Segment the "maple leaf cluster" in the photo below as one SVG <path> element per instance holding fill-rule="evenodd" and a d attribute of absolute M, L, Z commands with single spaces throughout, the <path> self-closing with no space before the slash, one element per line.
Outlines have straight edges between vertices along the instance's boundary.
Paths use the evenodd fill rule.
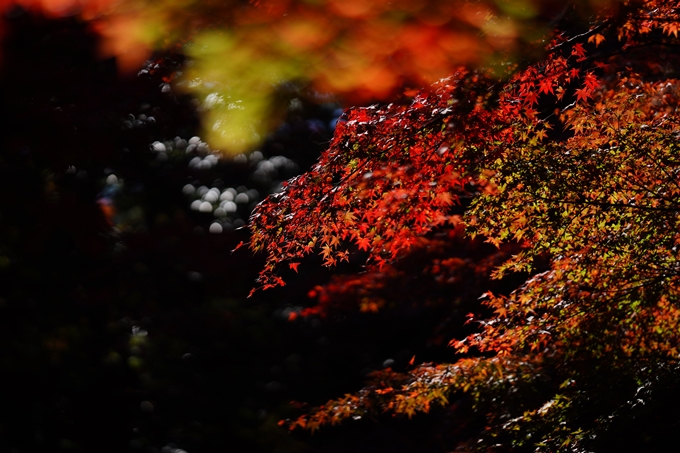
<path fill-rule="evenodd" d="M 469 450 L 591 451 L 600 448 L 648 404 L 663 412 L 665 385 L 675 385 L 680 351 L 679 258 L 680 164 L 676 147 L 680 136 L 680 62 L 672 49 L 677 45 L 680 2 L 624 2 L 585 25 L 573 26 L 577 11 L 556 26 L 543 60 L 522 67 L 511 63 L 500 82 L 483 69 L 462 69 L 417 95 L 408 107 L 394 104 L 347 110 L 329 148 L 311 171 L 295 179 L 256 209 L 251 220 L 251 248 L 268 254 L 259 282 L 264 289 L 283 283 L 277 272 L 282 263 L 300 263 L 305 255 L 318 252 L 329 267 L 362 250 L 367 256 L 367 272 L 361 276 L 345 277 L 315 291 L 323 310 L 335 294 L 351 295 L 364 312 L 382 309 L 391 300 L 375 296 L 386 292 L 380 277 L 442 238 L 463 224 L 470 238 L 479 237 L 501 248 L 513 243 L 520 249 L 491 273 L 494 278 L 525 271 L 530 277 L 508 295 L 484 294 L 482 304 L 492 315 L 471 315 L 470 322 L 478 326 L 477 333 L 450 341 L 461 359 L 451 364 L 421 364 L 403 374 L 387 371 L 375 374 L 362 391 L 329 402 L 289 424 L 309 429 L 371 414 L 413 415 L 440 406 L 454 408 L 463 397 L 485 420 L 485 427 L 473 438 L 458 445 Z M 653 424 L 638 423 L 636 434 L 647 439 L 670 421 Z M 439 268 L 441 275 L 462 270 Z"/>
<path fill-rule="evenodd" d="M 268 202 L 256 208 L 251 217 L 253 236 L 249 245 L 254 251 L 267 250 L 268 260 L 259 281 L 265 289 L 283 282 L 273 273 L 278 263 L 297 260 L 317 250 L 327 267 L 349 258 L 350 248 L 368 252 L 368 260 L 380 268 L 414 245 L 427 233 L 444 224 L 454 225 L 460 220 L 453 210 L 470 179 L 461 165 L 450 165 L 448 154 L 459 153 L 455 140 L 458 135 L 475 128 L 484 129 L 487 114 L 482 110 L 477 111 L 476 99 L 457 99 L 456 94 L 465 81 L 466 71 L 442 81 L 432 93 L 416 96 L 410 108 L 391 104 L 385 107 L 374 106 L 351 110 L 340 120 L 330 147 L 310 171 L 287 182 L 282 191 L 271 196 Z M 464 111 L 471 121 L 459 127 L 453 120 L 455 111 Z"/>
<path fill-rule="evenodd" d="M 302 315 L 326 317 L 339 314 L 348 315 L 357 310 L 356 304 L 348 304 L 347 301 L 357 301 L 361 312 L 376 313 L 387 310 L 405 313 L 441 307 L 453 308 L 457 313 L 464 309 L 464 301 L 475 300 L 494 283 L 489 278 L 492 270 L 500 265 L 520 250 L 518 244 L 504 244 L 500 250 L 479 240 L 471 240 L 465 234 L 463 224 L 457 226 L 447 230 L 445 234 L 437 234 L 419 239 L 419 243 L 408 251 L 408 259 L 395 261 L 371 272 L 356 274 L 334 275 L 329 283 L 315 286 L 309 293 L 309 297 L 316 301 L 316 305 L 305 309 Z M 451 294 L 455 294 L 455 302 L 451 300 Z"/>

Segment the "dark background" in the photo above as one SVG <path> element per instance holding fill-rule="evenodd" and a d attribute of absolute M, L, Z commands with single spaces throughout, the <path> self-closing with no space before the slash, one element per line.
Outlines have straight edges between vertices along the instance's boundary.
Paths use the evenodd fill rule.
<path fill-rule="evenodd" d="M 49 20 L 14 9 L 3 44 L 0 89 L 0 345 L 0 452 L 65 451 L 215 452 L 380 451 L 444 451 L 452 446 L 453 438 L 476 424 L 453 424 L 447 411 L 439 409 L 410 421 L 400 419 L 362 420 L 315 434 L 289 433 L 278 421 L 301 413 L 288 403 L 293 399 L 315 405 L 361 388 L 368 372 L 386 367 L 404 371 L 415 354 L 418 362 L 452 360 L 447 341 L 458 333 L 467 312 L 463 300 L 476 300 L 482 281 L 468 280 L 454 303 L 421 304 L 423 295 L 450 301 L 451 287 L 433 287 L 429 279 L 406 283 L 402 276 L 386 283 L 396 303 L 377 313 L 361 313 L 349 293 L 347 306 L 322 317 L 290 317 L 312 303 L 306 293 L 332 276 L 313 259 L 285 277 L 288 286 L 247 297 L 263 260 L 243 248 L 230 253 L 240 241 L 248 241 L 248 230 L 241 228 L 253 206 L 282 181 L 309 168 L 330 138 L 339 107 L 299 87 L 282 87 L 286 121 L 257 151 L 235 158 L 214 155 L 199 138 L 193 141 L 204 148 L 186 152 L 199 127 L 198 103 L 165 84 L 185 62 L 181 54 L 156 55 L 137 76 L 118 76 L 115 61 L 96 58 L 97 38 L 77 19 Z M 190 208 L 201 187 L 249 194 L 249 201 L 224 218 Z M 408 274 L 422 268 L 427 259 L 416 256 L 401 269 Z M 361 272 L 361 255 L 335 273 Z M 488 255 L 493 250 L 482 247 L 458 253 Z M 210 233 L 213 222 L 219 221 L 222 233 Z M 212 155 L 211 165 L 195 164 Z"/>

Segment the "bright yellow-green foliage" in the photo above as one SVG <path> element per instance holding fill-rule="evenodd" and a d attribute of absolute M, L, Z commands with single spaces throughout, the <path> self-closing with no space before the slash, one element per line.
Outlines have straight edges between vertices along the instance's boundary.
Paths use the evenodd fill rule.
<path fill-rule="evenodd" d="M 536 350 L 555 343 L 574 349 L 584 348 L 596 355 L 619 354 L 676 358 L 680 331 L 680 320 L 673 302 L 678 296 L 678 213 L 680 209 L 680 162 L 677 146 L 680 123 L 677 113 L 679 82 L 674 79 L 645 83 L 634 75 L 617 74 L 610 86 L 604 86 L 589 106 L 578 106 L 564 114 L 565 124 L 574 131 L 574 136 L 563 142 L 552 141 L 541 145 L 529 145 L 519 142 L 502 150 L 491 181 L 498 187 L 498 195 L 478 197 L 469 214 L 479 219 L 470 231 L 501 240 L 513 238 L 527 240 L 527 250 L 497 271 L 499 276 L 508 270 L 530 270 L 534 259 L 545 253 L 553 257 L 550 271 L 537 276 L 508 298 L 496 298 L 491 301 L 503 323 L 512 327 L 497 338 L 512 338 L 514 348 L 517 344 Z M 530 311 L 533 317 L 530 322 L 523 320 Z"/>

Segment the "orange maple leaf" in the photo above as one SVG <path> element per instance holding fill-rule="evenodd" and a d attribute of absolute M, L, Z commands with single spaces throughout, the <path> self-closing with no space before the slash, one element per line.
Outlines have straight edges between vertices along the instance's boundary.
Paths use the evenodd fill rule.
<path fill-rule="evenodd" d="M 669 22 L 671 23 L 664 24 L 663 27 L 663 32 L 669 35 L 669 37 L 672 33 L 677 39 L 678 35 L 678 32 L 680 28 L 679 24 L 676 22 Z"/>
<path fill-rule="evenodd" d="M 596 47 L 600 45 L 605 39 L 605 37 L 601 34 L 597 33 L 599 34 L 592 35 L 588 40 L 589 43 L 595 43 Z"/>

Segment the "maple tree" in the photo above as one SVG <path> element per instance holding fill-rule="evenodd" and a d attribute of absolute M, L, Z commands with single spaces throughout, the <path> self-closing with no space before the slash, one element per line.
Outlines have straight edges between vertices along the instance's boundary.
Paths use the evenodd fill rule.
<path fill-rule="evenodd" d="M 376 371 L 364 389 L 329 402 L 288 423 L 291 428 L 317 429 L 322 425 L 386 413 L 411 416 L 443 405 L 455 413 L 464 402 L 484 420 L 479 430 L 458 442 L 459 449 L 487 451 L 589 451 L 606 449 L 627 429 L 627 440 L 650 452 L 664 443 L 676 418 L 671 415 L 676 393 L 680 322 L 678 300 L 678 175 L 677 140 L 680 129 L 677 42 L 680 3 L 654 0 L 614 4 L 586 22 L 575 5 L 558 23 L 550 38 L 536 44 L 547 48 L 545 57 L 525 64 L 509 63 L 502 79 L 484 69 L 463 68 L 416 95 L 409 105 L 391 104 L 349 109 L 342 117 L 330 146 L 311 170 L 293 180 L 257 208 L 251 218 L 251 249 L 268 255 L 258 281 L 262 289 L 284 284 L 280 268 L 298 270 L 305 256 L 319 253 L 325 266 L 334 266 L 358 253 L 366 256 L 366 273 L 314 291 L 321 304 L 306 314 L 324 313 L 333 294 L 356 291 L 357 304 L 365 311 L 381 310 L 386 300 L 371 298 L 381 277 L 415 254 L 441 247 L 437 241 L 458 240 L 462 224 L 469 238 L 480 237 L 505 251 L 511 245 L 521 248 L 491 273 L 495 279 L 515 272 L 529 272 L 529 278 L 507 295 L 484 293 L 482 304 L 487 316 L 469 315 L 478 332 L 450 342 L 460 356 L 451 363 L 414 363 L 406 372 Z M 459 272 L 437 266 L 437 273 Z"/>
<path fill-rule="evenodd" d="M 120 67 L 136 70 L 152 49 L 193 38 L 185 49 L 191 63 L 159 75 L 159 61 L 146 64 L 140 76 L 154 87 L 195 89 L 204 112 L 217 108 L 206 124 L 212 131 L 221 114 L 242 112 L 239 96 L 251 93 L 277 94 L 283 82 L 292 81 L 358 101 L 392 96 L 434 77 L 450 76 L 415 95 L 410 89 L 395 103 L 348 110 L 340 120 L 335 137 L 317 165 L 261 205 L 253 216 L 251 248 L 264 252 L 267 262 L 258 286 L 268 288 L 282 284 L 285 274 L 308 269 L 304 258 L 317 253 L 328 267 L 367 257 L 366 273 L 339 277 L 311 292 L 317 306 L 287 313 L 288 319 L 354 310 L 371 314 L 430 305 L 457 324 L 468 310 L 474 313 L 468 325 L 436 332 L 434 342 L 452 342 L 451 360 L 425 364 L 419 354 L 388 370 L 372 373 L 365 389 L 323 405 L 288 425 L 312 429 L 349 419 L 441 411 L 467 429 L 455 432 L 451 445 L 469 449 L 596 450 L 630 442 L 652 451 L 672 432 L 677 401 L 676 196 L 677 16 L 677 1 L 577 2 L 571 6 L 555 2 L 204 2 L 186 11 L 184 2 L 146 2 L 21 0 L 0 3 L 3 10 L 17 3 L 55 17 L 79 11 L 81 24 L 106 38 L 99 51 L 116 57 Z M 43 379 L 96 334 L 99 347 L 91 356 L 132 380 L 146 367 L 173 368 L 151 352 L 165 341 L 175 357 L 177 326 L 155 338 L 122 314 L 132 312 L 140 319 L 160 311 L 159 294 L 197 304 L 192 270 L 215 248 L 196 237 L 176 252 L 177 238 L 193 231 L 181 214 L 190 201 L 151 203 L 127 254 L 109 229 L 113 214 L 95 203 L 106 167 L 131 165 L 128 149 L 117 162 L 118 140 L 132 141 L 135 159 L 154 158 L 128 174 L 153 186 L 153 175 L 189 159 L 174 131 L 154 127 L 147 114 L 122 101 L 111 66 L 88 65 L 75 73 L 70 59 L 58 58 L 59 66 L 40 65 L 28 80 L 21 70 L 6 80 L 9 147 L 5 169 L 2 267 L 9 269 L 11 315 L 26 306 L 51 307 L 44 317 L 45 336 L 36 337 L 31 314 L 4 317 L 8 331 L 20 339 L 6 344 L 10 366 L 22 371 L 11 382 L 34 379 L 48 401 L 59 395 Z M 210 301 L 203 317 L 214 326 L 229 325 L 235 303 Z M 202 215 L 220 208 L 198 187 L 186 188 Z M 19 40 L 11 56 L 17 69 L 35 68 L 34 57 Z M 20 410 L 21 420 L 41 420 L 19 394 L 11 406 Z M 109 298 L 117 298 L 119 307 L 98 306 L 82 314 L 71 307 Z M 203 151 L 192 171 L 209 172 L 218 156 Z M 513 291 L 486 276 L 520 278 L 531 275 Z M 53 362 L 23 369 L 24 361 L 47 352 Z M 138 406 L 139 398 L 107 378 L 108 388 L 125 390 L 130 408 Z M 538 32 L 549 19 L 558 28 L 541 43 Z M 45 45 L 64 36 L 59 27 L 37 40 Z M 69 37 L 82 45 L 88 62 L 95 42 Z M 47 436 L 66 449 L 70 445 L 57 429 Z M 255 344 L 259 335 L 234 336 L 233 343 Z M 107 431 L 94 431 L 87 446 L 108 437 Z M 172 311 L 173 324 L 181 325 L 185 311 Z M 177 213 L 176 231 L 166 223 L 173 208 Z M 50 129 L 33 128 L 36 117 L 47 120 Z M 212 396 L 201 395 L 201 407 L 214 406 Z M 173 268 L 177 256 L 189 256 L 188 264 Z M 77 329 L 98 318 L 101 328 Z M 148 279 L 148 263 L 163 280 Z M 63 173 L 72 164 L 88 173 Z M 74 250 L 77 267 L 63 261 Z M 143 230 L 162 231 L 152 242 Z M 150 145 L 145 127 L 159 134 Z M 236 361 L 256 356 L 246 348 Z M 35 433 L 21 431 L 21 446 Z M 107 400 L 100 410 L 122 406 Z M 83 397 L 86 409 L 99 399 Z M 63 55 L 50 47 L 42 56 Z M 92 412 L 81 411 L 80 420 L 91 419 Z M 465 11 L 485 20 L 468 21 Z M 120 116 L 134 112 L 127 126 Z M 147 434 L 135 432 L 136 446 Z M 252 388 L 239 379 L 237 389 Z M 91 276 L 83 285 L 82 268 Z M 485 291 L 482 307 L 474 302 Z M 61 237 L 75 238 L 63 247 Z M 110 285 L 103 276 L 119 277 Z M 328 10 L 341 17 L 328 20 Z"/>

